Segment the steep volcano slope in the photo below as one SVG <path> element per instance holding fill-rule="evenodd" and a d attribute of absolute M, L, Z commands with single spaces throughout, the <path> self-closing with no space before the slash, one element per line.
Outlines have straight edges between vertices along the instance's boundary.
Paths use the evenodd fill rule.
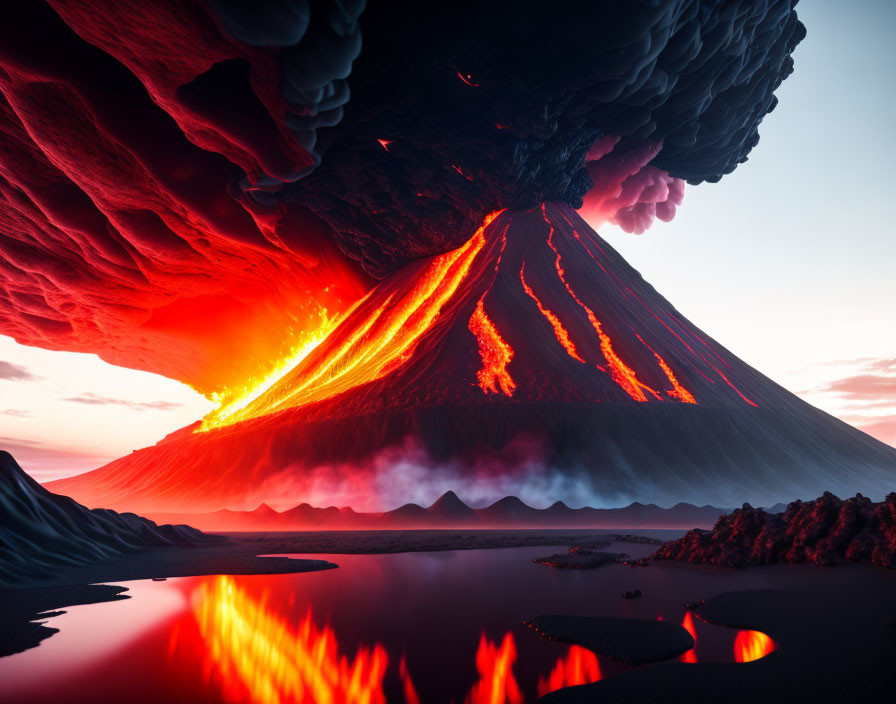
<path fill-rule="evenodd" d="M 205 419 L 201 429 L 188 428 L 99 470 L 51 485 L 86 502 L 145 510 L 243 508 L 263 500 L 329 502 L 355 496 L 394 491 L 381 502 L 392 506 L 404 498 L 397 483 L 379 481 L 382 472 L 403 463 L 425 468 L 423 480 L 448 477 L 487 488 L 490 482 L 518 482 L 525 500 L 527 486 L 540 486 L 541 498 L 624 503 L 632 498 L 662 503 L 763 504 L 830 491 L 878 496 L 890 491 L 896 477 L 896 451 L 811 407 L 743 363 L 689 323 L 568 207 L 548 204 L 537 210 L 494 214 L 460 249 L 407 266 L 367 295 L 320 345 L 275 384 Z"/>

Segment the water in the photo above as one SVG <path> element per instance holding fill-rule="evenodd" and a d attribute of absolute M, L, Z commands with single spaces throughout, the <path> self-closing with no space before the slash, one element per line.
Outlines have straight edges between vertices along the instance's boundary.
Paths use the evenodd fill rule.
<path fill-rule="evenodd" d="M 324 701 L 328 690 L 338 703 L 350 695 L 332 693 L 352 689 L 352 701 L 389 702 L 471 702 L 534 701 L 553 682 L 581 681 L 614 675 L 628 667 L 566 645 L 537 638 L 521 621 L 543 614 L 558 613 L 659 618 L 683 623 L 684 603 L 730 589 L 768 586 L 760 570 L 751 574 L 672 564 L 640 568 L 610 565 L 593 570 L 560 570 L 531 563 L 532 559 L 564 548 L 525 548 L 374 555 L 310 555 L 339 564 L 339 568 L 322 572 L 285 575 L 180 578 L 161 582 L 125 582 L 132 599 L 75 607 L 48 623 L 61 631 L 33 650 L 0 660 L 0 701 L 17 702 L 214 702 Z M 695 621 L 697 647 L 686 659 L 733 661 L 736 631 Z M 639 556 L 651 553 L 653 546 L 615 544 L 607 549 Z M 620 593 L 638 587 L 645 596 L 625 601 Z M 493 690 L 504 698 L 490 699 Z"/>

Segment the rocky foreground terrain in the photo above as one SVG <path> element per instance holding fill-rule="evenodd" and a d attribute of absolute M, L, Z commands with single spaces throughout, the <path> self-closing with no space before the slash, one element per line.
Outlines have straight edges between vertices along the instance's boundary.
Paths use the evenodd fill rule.
<path fill-rule="evenodd" d="M 823 496 L 808 502 L 794 501 L 782 513 L 772 514 L 745 504 L 730 514 L 720 516 L 712 530 L 693 529 L 680 539 L 665 543 L 653 554 L 653 559 L 679 560 L 733 567 L 776 562 L 833 565 L 842 562 L 865 562 L 896 569 L 896 493 L 890 493 L 882 502 L 876 503 L 861 495 L 844 500 L 826 491 Z"/>
<path fill-rule="evenodd" d="M 88 509 L 69 498 L 49 492 L 24 472 L 9 453 L 0 451 L 0 585 L 13 585 L 54 575 L 60 568 L 103 562 L 113 557 L 149 548 L 197 545 L 216 538 L 184 525 L 160 525 L 134 514 L 101 509 Z"/>

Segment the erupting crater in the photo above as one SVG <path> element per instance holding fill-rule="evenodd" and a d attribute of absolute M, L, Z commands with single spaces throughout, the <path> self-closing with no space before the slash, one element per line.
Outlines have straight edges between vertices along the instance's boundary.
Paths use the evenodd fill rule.
<path fill-rule="evenodd" d="M 632 498 L 669 503 L 684 500 L 734 506 L 746 500 L 763 505 L 827 490 L 884 494 L 896 451 L 809 406 L 732 355 L 685 319 L 568 206 L 548 203 L 529 211 L 502 211 L 490 214 L 467 242 L 453 251 L 413 262 L 383 281 L 274 378 L 263 381 L 198 423 L 94 472 L 52 483 L 52 488 L 87 504 L 150 511 L 245 508 L 264 500 L 278 504 L 344 502 L 359 508 L 390 508 L 409 497 L 394 494 L 371 506 L 380 473 L 411 463 L 429 481 L 454 482 L 500 483 L 499 493 L 515 482 L 524 498 L 527 484 L 560 487 L 557 498 L 610 503 Z"/>

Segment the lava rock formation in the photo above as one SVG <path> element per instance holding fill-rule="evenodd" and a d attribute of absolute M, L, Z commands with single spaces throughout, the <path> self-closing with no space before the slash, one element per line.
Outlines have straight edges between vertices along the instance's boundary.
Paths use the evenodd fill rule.
<path fill-rule="evenodd" d="M 734 567 L 777 562 L 796 563 L 808 562 L 821 565 L 832 565 L 845 561 L 854 562 L 867 561 L 888 568 L 896 568 L 896 493 L 891 493 L 879 504 L 859 494 L 844 501 L 827 491 L 822 497 L 812 501 L 791 503 L 782 514 L 770 514 L 746 504 L 729 515 L 721 515 L 712 531 L 692 530 L 680 539 L 666 543 L 653 555 L 653 559 L 678 560 Z"/>
<path fill-rule="evenodd" d="M 51 493 L 28 476 L 9 453 L 0 451 L 0 585 L 11 585 L 28 580 L 53 576 L 59 568 L 105 561 L 114 556 L 150 548 L 196 545 L 213 539 L 186 525 L 160 525 L 131 513 L 120 514 L 110 510 L 87 508 L 67 497 Z"/>

